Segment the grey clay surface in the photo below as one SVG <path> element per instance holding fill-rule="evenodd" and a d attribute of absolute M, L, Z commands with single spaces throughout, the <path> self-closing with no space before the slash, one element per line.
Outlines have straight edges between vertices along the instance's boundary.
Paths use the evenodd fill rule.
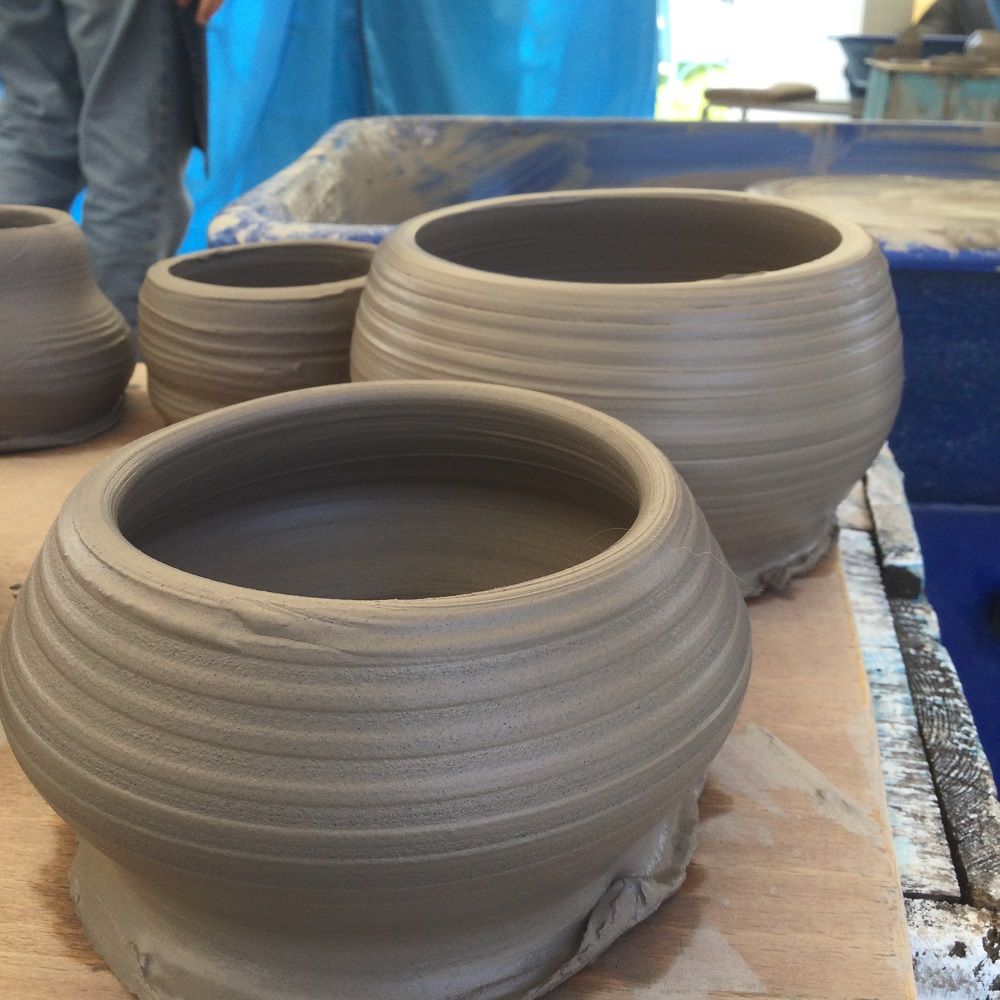
<path fill-rule="evenodd" d="M 289 390 L 348 381 L 350 340 L 358 301 L 374 249 L 365 244 L 330 241 L 294 241 L 212 249 L 161 261 L 151 266 L 139 296 L 139 345 L 147 365 L 150 400 L 169 423 L 237 402 Z"/>
<path fill-rule="evenodd" d="M 82 838 L 70 885 L 87 933 L 121 980 L 143 1000 L 194 997 L 216 1000 L 482 1000 L 537 997 L 586 964 L 678 887 L 693 849 L 698 792 L 741 702 L 750 666 L 750 627 L 740 592 L 687 488 L 655 447 L 619 421 L 562 399 L 503 387 L 428 380 L 310 389 L 233 406 L 157 432 L 118 452 L 88 476 L 68 499 L 17 602 L 0 648 L 0 711 L 12 747 L 30 779 Z"/>
<path fill-rule="evenodd" d="M 67 213 L 47 208 L 0 205 L 0 453 L 71 444 L 92 437 L 111 427 L 119 419 L 125 389 L 135 363 L 126 321 L 96 287 L 83 234 Z"/>
<path fill-rule="evenodd" d="M 567 396 L 623 419 L 659 445 L 686 480 L 748 596 L 810 568 L 826 550 L 835 530 L 835 507 L 876 456 L 898 410 L 902 383 L 901 339 L 887 265 L 874 240 L 857 224 L 780 201 L 721 191 L 632 189 L 515 196 L 451 207 L 414 218 L 395 229 L 376 254 L 359 309 L 352 348 L 352 376 L 356 381 L 404 378 L 454 378 L 506 383 Z"/>

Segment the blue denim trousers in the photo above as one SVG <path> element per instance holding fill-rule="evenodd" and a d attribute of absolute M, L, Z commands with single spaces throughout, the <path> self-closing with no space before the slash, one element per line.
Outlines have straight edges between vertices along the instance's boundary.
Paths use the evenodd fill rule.
<path fill-rule="evenodd" d="M 174 253 L 190 220 L 191 206 L 183 186 L 183 173 L 195 136 L 191 73 L 180 25 L 171 0 L 0 0 L 0 75 L 6 88 L 0 103 L 0 203 L 33 204 L 66 209 L 84 187 L 83 223 L 97 283 L 132 325 L 135 321 L 137 293 L 149 264 Z"/>

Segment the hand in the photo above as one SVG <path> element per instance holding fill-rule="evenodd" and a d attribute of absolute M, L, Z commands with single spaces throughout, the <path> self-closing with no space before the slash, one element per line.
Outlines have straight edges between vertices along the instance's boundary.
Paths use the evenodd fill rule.
<path fill-rule="evenodd" d="M 202 26 L 206 25 L 211 18 L 218 10 L 221 7 L 224 0 L 176 0 L 178 6 L 184 9 L 188 8 L 193 2 L 197 2 L 197 12 L 195 17 L 196 23 Z"/>

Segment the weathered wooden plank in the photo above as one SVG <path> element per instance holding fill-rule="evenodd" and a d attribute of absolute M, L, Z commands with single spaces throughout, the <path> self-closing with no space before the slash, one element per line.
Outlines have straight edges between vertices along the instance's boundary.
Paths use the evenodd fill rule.
<path fill-rule="evenodd" d="M 859 481 L 837 508 L 837 519 L 840 526 L 870 533 L 874 532 L 874 526 L 868 504 L 863 481 Z"/>
<path fill-rule="evenodd" d="M 962 905 L 924 900 L 906 900 L 906 906 L 912 946 L 914 970 L 920 1000 L 992 1000 L 1000 991 L 1000 914 Z"/>
<path fill-rule="evenodd" d="M 889 604 L 885 596 L 874 545 L 868 533 L 844 527 L 840 534 L 839 547 L 857 632 L 871 691 L 886 789 L 886 796 L 902 888 L 906 894 L 956 901 L 960 900 L 960 890 L 934 786 L 918 731 L 917 720 Z"/>
<path fill-rule="evenodd" d="M 866 491 L 878 545 L 885 589 L 890 597 L 917 598 L 924 593 L 924 569 L 922 556 L 903 484 L 903 477 L 887 444 L 880 453 L 866 475 Z"/>
<path fill-rule="evenodd" d="M 952 848 L 965 901 L 973 906 L 1000 907 L 1000 809 L 995 782 L 981 743 L 955 667 L 941 641 L 936 616 L 926 600 L 892 599 L 891 604 L 900 647 L 909 678 L 913 702 L 931 772 L 940 799 L 945 826 Z"/>

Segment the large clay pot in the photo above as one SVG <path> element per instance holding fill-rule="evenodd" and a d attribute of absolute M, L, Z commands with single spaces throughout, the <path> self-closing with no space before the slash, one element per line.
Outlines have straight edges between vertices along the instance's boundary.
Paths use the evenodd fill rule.
<path fill-rule="evenodd" d="M 877 454 L 898 410 L 902 379 L 900 332 L 886 264 L 874 241 L 856 224 L 776 201 L 717 191 L 638 189 L 517 196 L 451 207 L 412 219 L 397 228 L 379 248 L 359 309 L 352 350 L 353 379 L 452 378 L 502 382 L 564 395 L 617 416 L 643 432 L 664 450 L 691 488 L 747 595 L 811 566 L 824 553 L 835 530 L 835 507 Z"/>
<path fill-rule="evenodd" d="M 697 793 L 740 705 L 750 663 L 748 619 L 737 586 L 687 488 L 654 446 L 620 422 L 568 401 L 515 389 L 449 382 L 402 382 L 305 390 L 230 407 L 153 434 L 107 459 L 69 497 L 15 606 L 0 654 L 0 705 L 10 743 L 31 781 L 82 838 L 70 885 L 86 931 L 121 980 L 141 998 L 440 1000 L 537 996 L 590 959 L 678 887 L 693 846 Z"/>
<path fill-rule="evenodd" d="M 300 241 L 284 243 L 265 243 L 203 251 L 158 262 L 149 269 L 139 299 L 139 345 L 148 367 L 150 399 L 168 423 L 256 397 L 297 389 L 348 381 L 350 340 L 358 301 L 374 248 L 366 244 L 332 241 Z"/>
<path fill-rule="evenodd" d="M 49 208 L 0 205 L 0 452 L 57 446 L 85 440 L 111 427 L 120 416 L 123 394 L 135 363 L 126 321 L 100 291 L 93 280 L 86 243 L 80 230 L 67 213 Z"/>

